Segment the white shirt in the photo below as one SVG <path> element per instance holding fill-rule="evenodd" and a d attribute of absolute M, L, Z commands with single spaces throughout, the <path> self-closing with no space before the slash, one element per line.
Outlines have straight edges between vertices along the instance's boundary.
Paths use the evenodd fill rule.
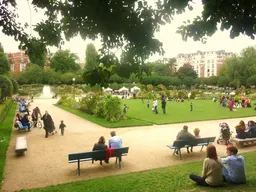
<path fill-rule="evenodd" d="M 108 142 L 109 142 L 109 148 L 115 148 L 113 149 L 118 148 L 122 148 L 122 138 L 119 136 L 114 136 L 110 138 Z"/>
<path fill-rule="evenodd" d="M 158 101 L 156 100 L 154 100 L 153 105 L 154 107 L 158 105 Z"/>

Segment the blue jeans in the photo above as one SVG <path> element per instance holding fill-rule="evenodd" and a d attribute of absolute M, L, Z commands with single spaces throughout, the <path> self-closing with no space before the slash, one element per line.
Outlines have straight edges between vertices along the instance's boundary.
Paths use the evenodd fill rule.
<path fill-rule="evenodd" d="M 195 181 L 196 183 L 202 186 L 211 186 L 207 183 L 206 183 L 205 179 L 199 176 L 192 174 L 189 175 L 189 176 L 191 180 Z"/>

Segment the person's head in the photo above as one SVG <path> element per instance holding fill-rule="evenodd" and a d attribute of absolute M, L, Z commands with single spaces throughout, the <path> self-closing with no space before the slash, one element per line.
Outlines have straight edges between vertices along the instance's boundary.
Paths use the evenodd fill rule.
<path fill-rule="evenodd" d="M 110 133 L 111 137 L 116 136 L 116 132 L 115 131 L 111 131 Z"/>
<path fill-rule="evenodd" d="M 237 155 L 238 151 L 238 150 L 235 146 L 231 145 L 228 145 L 226 149 L 227 154 L 228 156 L 233 155 Z"/>
<path fill-rule="evenodd" d="M 239 123 L 239 124 L 241 128 L 245 128 L 245 123 L 242 119 Z"/>
<path fill-rule="evenodd" d="M 194 130 L 194 134 L 195 136 L 199 136 L 200 130 L 199 128 L 195 128 Z"/>
<path fill-rule="evenodd" d="M 189 126 L 185 125 L 183 126 L 183 130 L 188 131 L 188 127 Z"/>
<path fill-rule="evenodd" d="M 98 143 L 100 143 L 105 144 L 105 140 L 104 136 L 101 136 L 98 141 Z"/>
<path fill-rule="evenodd" d="M 49 114 L 48 111 L 45 111 L 45 114 L 48 115 Z"/>
<path fill-rule="evenodd" d="M 206 150 L 207 156 L 208 158 L 212 159 L 217 160 L 217 152 L 215 146 L 211 144 L 212 145 L 208 145 Z"/>
<path fill-rule="evenodd" d="M 61 120 L 61 123 L 63 123 L 63 120 Z"/>
<path fill-rule="evenodd" d="M 249 122 L 248 120 L 248 125 L 249 127 L 254 126 L 256 125 L 256 123 L 254 121 L 250 120 Z"/>

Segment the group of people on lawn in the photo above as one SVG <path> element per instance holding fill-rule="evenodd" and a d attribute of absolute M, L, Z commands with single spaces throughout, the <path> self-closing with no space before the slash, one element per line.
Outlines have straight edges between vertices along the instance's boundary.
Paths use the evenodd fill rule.
<path fill-rule="evenodd" d="M 226 150 L 228 157 L 224 158 L 218 158 L 216 149 L 214 145 L 208 145 L 206 151 L 207 157 L 204 161 L 203 165 L 202 176 L 199 176 L 194 174 L 190 174 L 189 177 L 198 184 L 204 186 L 219 186 L 223 184 L 223 182 L 227 182 L 239 184 L 242 184 L 246 182 L 246 178 L 244 164 L 244 160 L 243 156 L 237 156 L 238 150 L 236 147 L 231 144 L 227 146 Z M 176 138 L 178 140 L 188 140 L 193 139 L 200 138 L 200 131 L 198 128 L 194 129 L 194 135 L 188 132 L 188 127 L 184 125 L 183 129 L 178 134 Z M 189 154 L 189 148 L 188 146 L 187 151 Z M 193 152 L 191 147 L 190 152 Z M 178 153 L 178 151 L 175 152 Z"/>
<path fill-rule="evenodd" d="M 233 112 L 233 108 L 247 108 L 251 107 L 251 102 L 250 98 L 246 98 L 245 96 L 241 96 L 241 103 L 238 103 L 240 102 L 234 100 L 234 98 L 230 97 L 230 100 L 229 98 L 224 96 L 220 96 L 220 105 L 224 106 L 222 107 L 226 107 L 228 106 L 231 112 L 232 110 Z M 217 101 L 215 100 L 214 100 L 215 102 Z"/>

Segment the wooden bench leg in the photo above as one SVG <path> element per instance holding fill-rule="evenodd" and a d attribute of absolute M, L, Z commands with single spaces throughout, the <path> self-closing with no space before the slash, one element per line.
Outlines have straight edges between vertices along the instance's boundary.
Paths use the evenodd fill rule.
<path fill-rule="evenodd" d="M 203 144 L 200 151 L 202 151 L 204 146 Z"/>
<path fill-rule="evenodd" d="M 78 158 L 78 176 L 80 176 L 80 160 Z"/>

